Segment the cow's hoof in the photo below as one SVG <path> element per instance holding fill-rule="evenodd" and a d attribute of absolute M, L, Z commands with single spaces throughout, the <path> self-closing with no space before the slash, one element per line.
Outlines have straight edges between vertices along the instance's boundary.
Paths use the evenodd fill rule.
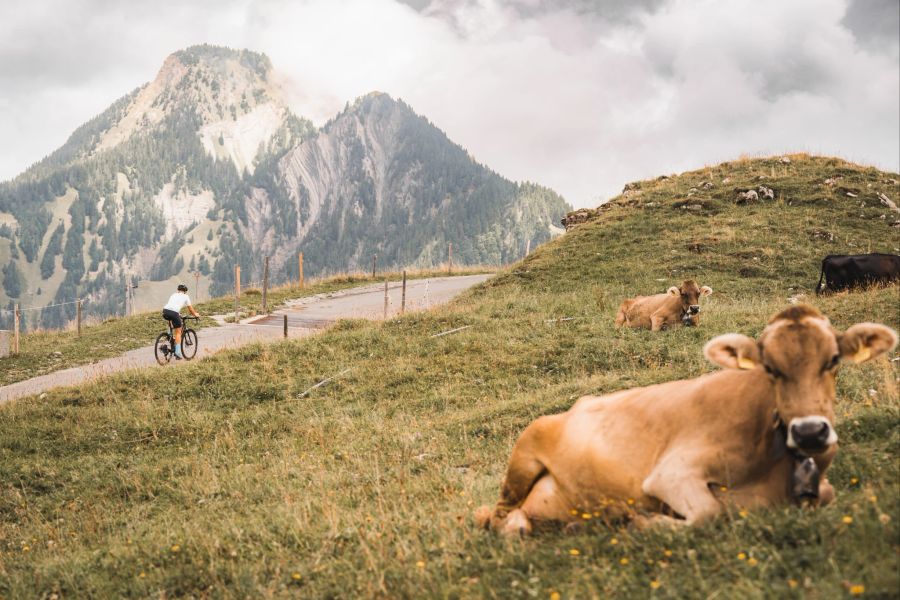
<path fill-rule="evenodd" d="M 676 529 L 684 526 L 687 522 L 682 519 L 677 519 L 666 515 L 658 514 L 650 516 L 640 514 L 633 516 L 629 524 L 629 527 L 636 530 L 655 529 Z"/>
<path fill-rule="evenodd" d="M 510 512 L 506 518 L 500 529 L 501 534 L 508 537 L 523 537 L 531 534 L 532 530 L 532 525 L 527 515 L 521 509 L 517 509 Z"/>
<path fill-rule="evenodd" d="M 480 528 L 486 529 L 490 529 L 490 522 L 493 510 L 491 506 L 487 505 L 483 505 L 474 510 L 474 517 L 476 522 Z"/>

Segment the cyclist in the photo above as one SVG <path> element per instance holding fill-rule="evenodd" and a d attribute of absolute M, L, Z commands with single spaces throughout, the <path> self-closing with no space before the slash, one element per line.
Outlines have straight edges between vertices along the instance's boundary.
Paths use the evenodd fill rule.
<path fill-rule="evenodd" d="M 174 352 L 175 357 L 179 360 L 183 358 L 181 348 L 181 337 L 183 325 L 182 317 L 180 311 L 186 306 L 191 314 L 195 317 L 201 316 L 192 306 L 190 298 L 187 294 L 188 288 L 183 284 L 177 285 L 177 292 L 171 295 L 167 303 L 162 310 L 162 315 L 164 319 L 171 322 L 174 332 L 174 341 L 175 345 Z"/>

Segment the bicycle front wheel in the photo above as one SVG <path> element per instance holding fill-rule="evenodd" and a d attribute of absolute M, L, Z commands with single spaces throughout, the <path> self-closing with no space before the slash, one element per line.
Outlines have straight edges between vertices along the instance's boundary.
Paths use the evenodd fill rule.
<path fill-rule="evenodd" d="M 197 352 L 198 346 L 198 338 L 196 332 L 192 329 L 185 329 L 182 336 L 182 343 L 181 348 L 183 357 L 187 360 L 190 360 L 194 358 Z"/>
<path fill-rule="evenodd" d="M 157 337 L 154 348 L 155 358 L 160 365 L 165 365 L 170 361 L 174 348 L 173 348 L 168 334 L 164 332 Z"/>

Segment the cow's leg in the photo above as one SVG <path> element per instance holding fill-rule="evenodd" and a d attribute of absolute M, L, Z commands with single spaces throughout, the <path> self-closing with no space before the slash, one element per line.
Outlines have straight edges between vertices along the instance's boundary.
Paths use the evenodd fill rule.
<path fill-rule="evenodd" d="M 819 490 L 818 506 L 825 506 L 831 503 L 835 498 L 835 492 L 834 488 L 827 479 L 824 477 L 820 481 Z"/>
<path fill-rule="evenodd" d="M 712 517 L 722 512 L 722 505 L 710 491 L 705 477 L 682 458 L 672 454 L 662 460 L 644 481 L 641 487 L 644 493 L 654 497 L 666 504 L 674 511 L 684 517 L 686 524 L 693 524 Z"/>
<path fill-rule="evenodd" d="M 562 493 L 554 477 L 549 473 L 545 473 L 535 484 L 521 507 L 530 519 L 542 521 L 554 521 L 565 522 L 571 520 L 571 507 Z"/>
<path fill-rule="evenodd" d="M 547 441 L 543 431 L 554 420 L 552 416 L 539 418 L 522 433 L 513 450 L 501 490 L 501 497 L 492 511 L 487 507 L 480 507 L 476 512 L 476 519 L 481 526 L 503 532 L 507 530 L 505 522 L 510 517 L 517 522 L 524 516 L 519 509 L 531 492 L 535 484 L 546 471 L 544 464 L 538 459 L 537 454 L 541 447 Z"/>
<path fill-rule="evenodd" d="M 666 317 L 656 314 L 651 315 L 651 331 L 659 331 L 663 329 L 666 325 Z"/>

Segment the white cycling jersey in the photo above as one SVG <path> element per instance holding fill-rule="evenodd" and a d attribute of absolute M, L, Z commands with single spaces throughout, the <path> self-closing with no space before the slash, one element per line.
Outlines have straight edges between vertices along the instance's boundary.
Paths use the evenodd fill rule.
<path fill-rule="evenodd" d="M 164 310 L 171 310 L 179 313 L 184 307 L 192 304 L 188 294 L 181 292 L 177 292 L 171 295 L 167 303 L 164 307 Z"/>

